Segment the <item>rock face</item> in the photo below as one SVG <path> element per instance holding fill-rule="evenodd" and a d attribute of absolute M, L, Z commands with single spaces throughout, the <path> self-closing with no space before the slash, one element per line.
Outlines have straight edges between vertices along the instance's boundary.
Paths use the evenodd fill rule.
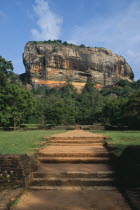
<path fill-rule="evenodd" d="M 104 87 L 110 85 L 114 85 L 118 81 L 122 79 L 132 81 L 134 76 L 131 68 L 126 62 L 124 58 L 112 53 L 112 51 L 104 48 L 97 48 L 83 47 L 73 46 L 58 44 L 52 44 L 32 42 L 28 42 L 25 47 L 23 56 L 23 60 L 26 70 L 26 75 L 28 83 L 33 85 L 42 84 L 47 85 L 52 87 L 57 86 L 61 86 L 67 81 L 71 81 L 74 85 L 74 86 L 78 88 L 82 88 L 88 79 L 94 83 L 98 84 L 99 87 Z"/>

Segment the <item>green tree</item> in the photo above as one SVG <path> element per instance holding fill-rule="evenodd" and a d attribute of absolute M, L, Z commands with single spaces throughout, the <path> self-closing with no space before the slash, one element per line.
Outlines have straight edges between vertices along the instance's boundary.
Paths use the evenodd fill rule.
<path fill-rule="evenodd" d="M 76 89 L 72 84 L 72 83 L 68 81 L 69 82 L 65 82 L 67 83 L 62 87 L 60 89 L 60 93 L 62 96 L 66 95 L 64 96 L 68 95 L 66 96 L 71 95 L 76 95 L 77 94 L 77 90 Z"/>
<path fill-rule="evenodd" d="M 62 45 L 68 45 L 67 41 L 66 41 L 62 43 L 64 44 Z"/>
<path fill-rule="evenodd" d="M 133 89 L 140 89 L 140 79 L 138 80 L 133 82 L 131 85 Z"/>
<path fill-rule="evenodd" d="M 11 61 L 6 61 L 1 55 L 0 58 L 0 72 L 3 72 L 4 74 L 8 74 L 9 71 L 13 71 L 13 66 Z"/>
<path fill-rule="evenodd" d="M 12 70 L 13 72 L 13 66 L 11 61 L 6 61 L 1 55 L 0 58 L 0 87 L 4 86 L 6 84 L 7 80 L 7 78 L 8 78 L 10 73 L 11 73 Z"/>
<path fill-rule="evenodd" d="M 6 127 L 11 126 L 13 126 L 15 131 L 17 125 L 20 125 L 21 121 L 25 120 L 26 119 L 34 113 L 35 113 L 36 109 L 37 103 L 36 99 L 33 97 L 31 93 L 22 86 L 21 86 L 18 84 L 13 84 L 7 83 L 7 85 L 3 88 L 0 89 L 0 123 L 1 125 Z"/>
<path fill-rule="evenodd" d="M 61 40 L 57 40 L 55 41 L 59 44 L 62 44 L 62 41 Z"/>
<path fill-rule="evenodd" d="M 70 97 L 66 97 L 62 98 L 61 95 L 55 95 L 53 94 L 51 95 L 45 99 L 45 106 L 46 104 L 45 113 L 46 122 L 52 124 L 71 124 L 75 123 L 75 114 L 76 110 L 75 105 L 75 101 Z"/>
<path fill-rule="evenodd" d="M 129 86 L 130 87 L 131 86 L 131 82 L 130 82 L 127 80 L 121 80 L 119 81 L 118 81 L 116 85 L 120 86 L 121 87 Z"/>
<path fill-rule="evenodd" d="M 129 128 L 134 129 L 140 129 L 140 90 L 137 91 L 129 97 L 128 102 L 126 104 L 125 108 L 125 112 L 126 122 Z"/>
<path fill-rule="evenodd" d="M 87 47 L 83 44 L 82 44 L 79 46 L 84 48 Z"/>
<path fill-rule="evenodd" d="M 90 82 L 87 82 L 84 87 L 82 91 L 82 93 L 86 92 L 90 94 L 94 93 L 92 92 L 96 90 L 98 90 L 94 87 L 94 83 Z"/>
<path fill-rule="evenodd" d="M 76 101 L 76 105 L 78 108 L 77 116 L 76 117 L 76 121 L 77 123 L 86 124 L 92 124 L 97 122 L 101 122 L 102 117 L 103 101 L 103 97 L 100 93 L 98 89 L 94 87 L 93 83 L 89 82 L 87 82 L 81 93 L 78 97 Z"/>
<path fill-rule="evenodd" d="M 21 123 L 21 121 L 26 119 L 34 113 L 36 109 L 37 102 L 36 100 L 29 91 L 25 89 L 25 87 L 21 85 L 20 81 L 18 76 L 12 72 L 13 70 L 13 66 L 11 61 L 7 61 L 3 58 L 0 55 L 0 74 L 1 78 L 0 85 L 0 125 L 6 127 L 13 126 L 15 130 L 16 129 L 16 125 Z"/>
<path fill-rule="evenodd" d="M 118 126 L 120 127 L 126 125 L 124 116 L 124 112 L 125 106 L 128 100 L 127 98 L 119 98 L 115 99 L 115 98 L 113 99 L 108 99 L 105 106 L 104 105 L 103 111 L 103 115 L 104 123 L 107 125 L 114 126 Z"/>

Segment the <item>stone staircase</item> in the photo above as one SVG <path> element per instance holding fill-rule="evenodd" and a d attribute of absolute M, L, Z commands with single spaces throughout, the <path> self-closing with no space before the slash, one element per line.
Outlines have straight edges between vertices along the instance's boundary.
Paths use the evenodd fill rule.
<path fill-rule="evenodd" d="M 87 137 L 72 137 L 74 138 L 70 137 L 71 138 L 65 137 L 56 138 L 58 137 L 53 137 L 49 140 L 52 146 L 53 145 L 63 145 L 61 144 L 65 145 L 78 144 L 82 145 L 85 144 L 83 145 L 87 144 L 85 145 L 89 144 L 92 145 L 90 144 L 97 146 L 95 145 L 102 146 L 103 142 L 103 137 L 97 137 L 95 138 L 91 137 L 85 138 Z"/>
<path fill-rule="evenodd" d="M 36 210 L 40 209 L 44 210 L 48 209 L 57 210 L 67 209 L 72 210 L 90 210 L 94 209 L 111 210 L 130 210 L 128 204 L 116 187 L 115 175 L 110 166 L 110 156 L 108 152 L 104 147 L 104 139 L 102 136 L 80 130 L 76 130 L 60 134 L 54 135 L 50 140 L 50 145 L 39 150 L 38 157 L 40 165 L 35 173 L 34 171 L 32 182 L 28 191 L 21 198 L 19 203 L 12 209 L 15 210 L 24 209 L 29 210 L 33 209 Z"/>
<path fill-rule="evenodd" d="M 37 172 L 34 172 L 33 176 L 33 180 L 31 184 L 30 189 L 35 190 L 59 190 L 57 189 L 66 190 L 70 190 L 74 189 L 87 190 L 99 189 L 111 190 L 115 189 L 114 184 L 115 186 L 115 173 L 112 171 L 110 165 L 109 167 L 110 159 L 109 152 L 103 147 L 104 141 L 104 137 L 98 135 L 83 131 L 79 130 L 71 131 L 62 134 L 54 135 L 49 139 L 50 145 L 40 150 L 38 154 L 38 159 L 40 162 L 40 166 Z"/>

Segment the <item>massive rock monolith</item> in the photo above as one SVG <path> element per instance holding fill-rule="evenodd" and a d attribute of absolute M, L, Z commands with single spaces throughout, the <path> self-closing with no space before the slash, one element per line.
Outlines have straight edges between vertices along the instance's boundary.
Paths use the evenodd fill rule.
<path fill-rule="evenodd" d="M 23 60 L 26 70 L 26 77 L 29 84 L 34 85 L 42 84 L 47 85 L 51 87 L 62 86 L 66 81 L 71 81 L 76 88 L 81 89 L 85 84 L 89 80 L 94 83 L 99 87 L 103 87 L 116 84 L 116 82 L 122 79 L 132 81 L 134 76 L 133 72 L 131 68 L 123 57 L 112 53 L 112 51 L 104 48 L 98 48 L 84 47 L 74 46 L 59 44 L 51 44 L 40 42 L 28 42 L 25 47 L 23 56 Z"/>

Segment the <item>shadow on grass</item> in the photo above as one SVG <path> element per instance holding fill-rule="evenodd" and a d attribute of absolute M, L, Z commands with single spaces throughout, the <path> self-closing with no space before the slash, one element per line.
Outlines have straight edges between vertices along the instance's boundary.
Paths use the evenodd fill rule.
<path fill-rule="evenodd" d="M 117 148 L 118 146 L 121 151 L 121 147 L 123 151 L 124 150 L 121 155 L 116 156 L 114 152 L 115 150 L 113 151 L 112 156 L 112 166 L 113 168 L 116 172 L 117 185 L 121 192 L 129 203 L 132 209 L 140 209 L 140 145 L 128 146 L 124 149 L 124 145 L 116 145 Z"/>
<path fill-rule="evenodd" d="M 131 187 L 140 187 L 140 146 L 134 145 L 136 146 L 128 146 L 123 152 L 118 161 L 117 170 L 119 174 L 119 177 L 121 185 Z"/>

